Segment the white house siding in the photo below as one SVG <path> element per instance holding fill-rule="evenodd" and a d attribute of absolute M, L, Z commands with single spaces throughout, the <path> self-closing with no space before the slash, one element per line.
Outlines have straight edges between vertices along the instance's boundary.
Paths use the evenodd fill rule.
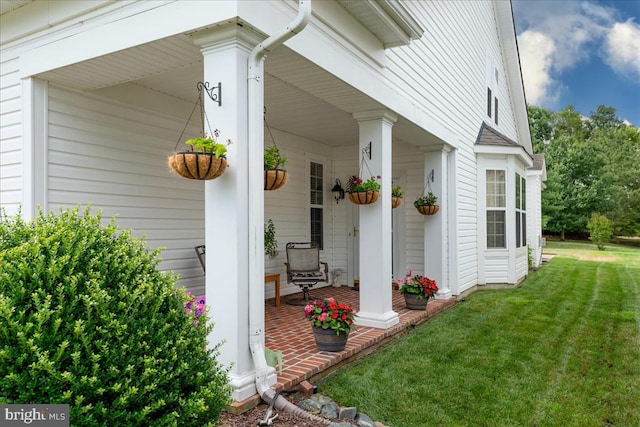
<path fill-rule="evenodd" d="M 491 124 L 507 137 L 517 140 L 515 124 L 505 77 L 505 71 L 492 3 L 488 1 L 467 1 L 437 2 L 404 2 L 405 6 L 411 11 L 426 31 L 421 39 L 412 41 L 410 45 L 386 50 L 388 61 L 385 73 L 389 83 L 397 87 L 436 120 L 454 131 L 467 146 L 474 141 L 481 123 L 486 118 L 486 113 L 487 63 L 492 63 L 499 73 L 497 92 L 500 106 L 499 125 Z"/>
<path fill-rule="evenodd" d="M 0 58 L 0 100 L 0 152 L 0 205 L 4 208 L 7 215 L 16 215 L 22 203 L 23 193 L 22 187 L 23 179 L 22 124 L 21 85 L 18 76 L 18 58 L 8 53 Z"/>
<path fill-rule="evenodd" d="M 406 243 L 404 248 L 398 248 L 405 253 L 397 255 L 404 257 L 405 263 L 404 270 L 412 269 L 421 274 L 429 275 L 429 271 L 424 271 L 424 225 L 425 217 L 417 212 L 413 205 L 413 201 L 423 193 L 425 186 L 423 153 L 414 147 L 395 143 L 393 154 L 393 178 L 405 176 L 405 184 L 403 188 L 405 193 L 402 205 L 395 210 L 394 215 L 405 215 L 405 230 L 397 230 L 397 234 L 394 238 L 400 237 L 402 232 L 406 233 L 404 239 Z M 394 271 L 395 278 L 400 278 L 404 276 L 405 271 Z"/>
<path fill-rule="evenodd" d="M 516 279 L 515 283 L 517 283 L 528 275 L 528 253 L 526 245 L 525 246 L 517 249 L 516 252 L 516 256 L 515 275 Z"/>
<path fill-rule="evenodd" d="M 507 264 L 508 256 L 508 251 L 497 249 L 495 250 L 487 250 L 484 255 L 485 265 L 484 264 L 485 276 L 485 280 L 482 284 L 504 284 L 509 283 L 509 268 Z"/>
<path fill-rule="evenodd" d="M 410 97 L 428 114 L 458 135 L 458 141 L 446 141 L 457 145 L 457 217 L 458 293 L 478 284 L 478 238 L 476 160 L 473 147 L 482 120 L 493 120 L 486 116 L 487 63 L 498 69 L 497 91 L 493 91 L 499 100 L 499 125 L 491 121 L 491 125 L 510 138 L 517 139 L 515 124 L 505 77 L 505 71 L 491 2 L 481 1 L 459 2 L 404 2 L 406 6 L 421 23 L 426 32 L 422 38 L 414 41 L 408 46 L 387 50 L 388 65 L 387 74 L 390 81 Z"/>
<path fill-rule="evenodd" d="M 178 177 L 170 172 L 166 162 L 167 154 L 173 150 L 177 140 L 176 130 L 185 126 L 175 118 L 53 86 L 49 88 L 49 122 L 48 209 L 91 204 L 93 213 L 101 210 L 105 222 L 117 215 L 117 226 L 133 229 L 134 235 L 140 237 L 144 235 L 149 246 L 166 248 L 161 254 L 162 261 L 158 267 L 163 270 L 172 270 L 181 277 L 179 284 L 199 294 L 204 292 L 203 273 L 194 250 L 195 246 L 204 243 L 204 220 L 203 183 Z"/>
<path fill-rule="evenodd" d="M 478 256 L 477 249 L 480 244 L 478 237 L 479 226 L 477 213 L 478 197 L 476 174 L 476 157 L 472 150 L 460 149 L 457 153 L 458 165 L 456 186 L 458 200 L 456 217 L 458 230 L 457 246 L 458 254 L 458 289 L 459 293 L 471 288 L 478 284 Z M 466 144 L 471 143 L 467 140 Z"/>

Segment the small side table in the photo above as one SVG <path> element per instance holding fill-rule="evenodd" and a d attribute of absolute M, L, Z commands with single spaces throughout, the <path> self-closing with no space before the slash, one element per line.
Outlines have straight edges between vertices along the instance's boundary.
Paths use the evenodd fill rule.
<path fill-rule="evenodd" d="M 265 284 L 269 282 L 275 282 L 275 306 L 278 307 L 280 306 L 280 275 L 279 273 L 277 274 L 265 274 L 265 279 L 264 277 Z"/>

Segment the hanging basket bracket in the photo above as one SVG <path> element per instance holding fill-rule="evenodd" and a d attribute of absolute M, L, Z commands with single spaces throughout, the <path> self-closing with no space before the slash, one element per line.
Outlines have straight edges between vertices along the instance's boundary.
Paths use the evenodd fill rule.
<path fill-rule="evenodd" d="M 222 104 L 222 85 L 220 81 L 217 86 L 209 87 L 211 83 L 207 82 L 198 82 L 197 85 L 198 90 L 204 90 L 213 102 L 217 103 L 220 107 Z"/>
<path fill-rule="evenodd" d="M 370 141 L 362 150 L 363 158 L 365 155 L 367 155 L 370 161 L 372 158 L 372 142 Z"/>

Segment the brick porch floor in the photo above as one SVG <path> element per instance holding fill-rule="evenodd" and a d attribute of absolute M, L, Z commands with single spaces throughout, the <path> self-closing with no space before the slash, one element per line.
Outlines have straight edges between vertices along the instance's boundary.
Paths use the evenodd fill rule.
<path fill-rule="evenodd" d="M 265 345 L 272 350 L 280 350 L 283 354 L 283 371 L 277 378 L 276 391 L 289 389 L 305 380 L 314 382 L 346 363 L 368 354 L 395 337 L 401 336 L 407 329 L 420 323 L 455 304 L 455 298 L 444 300 L 429 300 L 426 312 L 405 309 L 404 297 L 397 290 L 393 290 L 393 310 L 399 314 L 400 320 L 399 324 L 385 330 L 359 326 L 357 330 L 350 333 L 345 350 L 337 353 L 321 352 L 316 347 L 310 324 L 304 317 L 304 307 L 286 304 L 287 299 L 302 296 L 298 294 L 286 296 L 279 307 L 275 307 L 273 299 L 266 301 L 265 312 Z M 327 287 L 311 290 L 312 297 L 319 298 L 332 296 L 358 310 L 359 306 L 359 292 L 349 287 Z"/>

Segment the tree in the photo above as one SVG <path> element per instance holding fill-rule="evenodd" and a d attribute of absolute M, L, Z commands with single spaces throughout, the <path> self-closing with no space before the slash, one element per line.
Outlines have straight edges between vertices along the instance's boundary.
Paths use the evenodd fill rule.
<path fill-rule="evenodd" d="M 599 250 L 605 250 L 605 243 L 609 243 L 612 233 L 612 223 L 606 216 L 594 213 L 588 223 L 587 227 L 590 233 L 590 238 L 594 244 L 596 244 Z"/>
<path fill-rule="evenodd" d="M 611 198 L 614 204 L 608 212 L 608 216 L 613 222 L 615 235 L 640 236 L 640 129 L 626 125 L 595 136 L 601 139 L 607 153 L 607 163 L 605 167 L 606 173 L 613 178 L 614 182 L 611 188 Z"/>
<path fill-rule="evenodd" d="M 528 111 L 529 121 L 532 139 L 533 149 L 534 153 L 544 153 L 546 145 L 551 141 L 553 133 L 553 129 L 554 113 L 551 111 L 542 107 L 534 106 L 528 106 Z"/>
<path fill-rule="evenodd" d="M 547 168 L 547 187 L 542 194 L 543 221 L 547 231 L 558 232 L 563 239 L 565 232 L 583 233 L 587 231 L 587 223 L 593 212 L 600 212 L 612 219 L 615 231 L 619 234 L 640 235 L 640 147 L 640 134 L 638 128 L 626 124 L 616 117 L 614 108 L 601 106 L 587 118 L 581 115 L 571 106 L 555 114 L 541 107 L 529 106 L 532 139 L 535 151 L 545 153 Z"/>

